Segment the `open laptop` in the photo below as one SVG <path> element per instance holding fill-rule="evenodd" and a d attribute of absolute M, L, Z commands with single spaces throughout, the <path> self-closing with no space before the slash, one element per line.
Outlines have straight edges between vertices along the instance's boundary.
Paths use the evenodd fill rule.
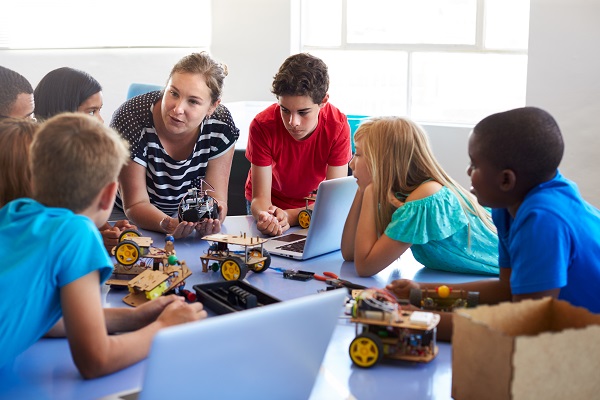
<path fill-rule="evenodd" d="M 102 399 L 142 400 L 179 398 L 186 399 L 305 399 L 309 398 L 330 340 L 342 310 L 347 290 L 334 290 L 233 313 L 209 318 L 205 320 L 163 329 L 155 336 L 146 364 L 146 369 L 141 390 L 122 392 Z"/>
<path fill-rule="evenodd" d="M 343 228 L 358 187 L 354 176 L 346 177 L 323 181 L 319 185 L 309 227 L 291 232 L 271 239 L 264 244 L 264 248 L 272 255 L 282 256 L 300 260 L 304 260 L 340 249 Z"/>

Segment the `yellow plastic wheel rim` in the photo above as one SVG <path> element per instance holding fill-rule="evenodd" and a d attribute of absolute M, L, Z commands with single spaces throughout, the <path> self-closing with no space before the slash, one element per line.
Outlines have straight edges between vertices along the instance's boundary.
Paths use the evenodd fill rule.
<path fill-rule="evenodd" d="M 305 209 L 298 214 L 298 221 L 300 226 L 305 229 L 309 227 L 311 220 L 311 216 Z"/>
<path fill-rule="evenodd" d="M 139 258 L 139 252 L 137 247 L 130 243 L 122 243 L 117 247 L 115 256 L 117 260 L 120 264 L 128 266 L 134 264 Z"/>
<path fill-rule="evenodd" d="M 138 233 L 140 232 L 131 231 L 130 231 L 123 233 L 121 237 L 120 236 L 120 241 L 127 240 L 133 237 L 138 237 L 142 236 Z"/>
<path fill-rule="evenodd" d="M 237 262 L 233 260 L 225 260 L 221 266 L 221 271 L 223 278 L 229 281 L 238 279 L 241 273 L 241 269 Z"/>
<path fill-rule="evenodd" d="M 350 355 L 354 363 L 361 367 L 367 368 L 372 366 L 376 363 L 379 358 L 379 350 L 377 345 L 371 338 L 365 337 L 357 337 L 352 341 L 350 348 Z"/>
<path fill-rule="evenodd" d="M 249 250 L 248 254 L 248 258 L 253 257 L 261 257 L 261 253 L 260 251 L 256 249 L 251 249 L 253 250 Z M 264 268 L 265 262 L 265 260 L 262 261 L 254 264 L 255 267 L 253 268 L 257 271 L 261 271 Z"/>

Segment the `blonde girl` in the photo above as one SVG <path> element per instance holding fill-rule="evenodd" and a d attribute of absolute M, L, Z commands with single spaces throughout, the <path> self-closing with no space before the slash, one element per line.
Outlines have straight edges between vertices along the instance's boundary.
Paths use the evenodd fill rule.
<path fill-rule="evenodd" d="M 393 117 L 379 117 L 362 123 L 355 135 L 356 152 L 350 164 L 359 187 L 345 224 L 342 240 L 342 253 L 345 260 L 354 261 L 358 275 L 371 276 L 383 270 L 410 248 L 416 260 L 429 268 L 454 272 L 498 275 L 498 240 L 489 212 L 478 204 L 473 196 L 446 173 L 435 158 L 430 148 L 426 134 L 420 126 L 407 118 Z"/>

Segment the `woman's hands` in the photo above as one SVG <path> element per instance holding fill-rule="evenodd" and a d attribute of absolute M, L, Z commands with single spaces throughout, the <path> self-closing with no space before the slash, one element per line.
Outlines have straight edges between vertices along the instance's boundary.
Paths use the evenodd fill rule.
<path fill-rule="evenodd" d="M 194 233 L 195 228 L 198 223 L 183 221 L 179 223 L 178 219 L 167 216 L 160 221 L 160 227 L 165 233 L 169 233 L 176 239 L 177 239 L 189 236 L 193 231 Z"/>
<path fill-rule="evenodd" d="M 176 239 L 187 237 L 195 231 L 202 236 L 220 232 L 221 228 L 221 223 L 219 219 L 207 219 L 197 222 L 189 222 L 185 221 L 179 222 L 178 219 L 167 216 L 160 222 L 160 226 L 163 231 L 172 235 Z"/>
<path fill-rule="evenodd" d="M 204 236 L 220 232 L 221 226 L 221 221 L 218 219 L 206 219 L 201 221 L 197 224 L 195 228 L 199 235 Z"/>

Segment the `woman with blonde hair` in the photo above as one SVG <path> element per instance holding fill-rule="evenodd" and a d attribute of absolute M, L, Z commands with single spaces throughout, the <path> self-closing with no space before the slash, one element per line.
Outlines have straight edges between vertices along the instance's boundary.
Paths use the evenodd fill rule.
<path fill-rule="evenodd" d="M 424 130 L 417 124 L 407 118 L 393 117 L 381 117 L 362 122 L 355 135 L 356 152 L 350 164 L 359 187 L 345 224 L 341 247 L 344 260 L 353 260 L 358 274 L 362 276 L 371 276 L 383 270 L 410 248 L 416 260 L 429 268 L 454 272 L 498 275 L 498 239 L 489 212 L 477 203 L 476 199 L 445 172 L 434 156 Z"/>
<path fill-rule="evenodd" d="M 227 214 L 228 185 L 235 144 L 239 136 L 239 130 L 235 125 L 228 109 L 220 103 L 225 79 L 228 72 L 226 66 L 216 61 L 206 52 L 189 54 L 179 60 L 172 69 L 164 89 L 133 97 L 118 108 L 113 115 L 110 126 L 115 129 L 129 142 L 131 150 L 131 161 L 123 170 L 120 177 L 121 186 L 117 196 L 116 207 L 123 211 L 130 220 L 143 229 L 172 234 L 176 238 L 186 237 L 195 232 L 202 236 L 220 231 L 221 225 Z M 203 179 L 215 188 L 211 196 L 218 201 L 218 218 L 207 218 L 194 222 L 177 219 L 178 205 L 189 189 L 201 189 Z"/>

